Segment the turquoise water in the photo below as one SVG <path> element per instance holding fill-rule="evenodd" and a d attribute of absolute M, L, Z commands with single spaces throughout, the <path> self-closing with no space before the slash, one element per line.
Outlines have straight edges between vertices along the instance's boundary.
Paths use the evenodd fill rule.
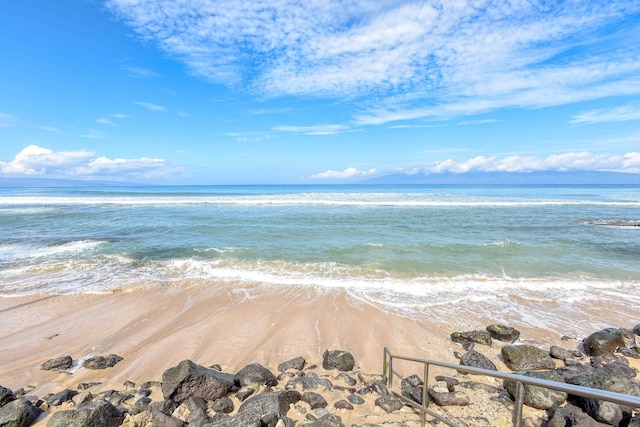
<path fill-rule="evenodd" d="M 447 304 L 473 298 L 490 298 L 496 292 L 518 293 L 533 298 L 588 298 L 593 290 L 623 290 L 633 298 L 640 293 L 640 187 L 582 186 L 503 187 L 461 186 L 189 186 L 177 187 L 10 188 L 0 189 L 0 296 L 40 293 L 100 292 L 150 286 L 244 284 L 284 287 L 339 288 L 382 304 L 411 307 Z"/>

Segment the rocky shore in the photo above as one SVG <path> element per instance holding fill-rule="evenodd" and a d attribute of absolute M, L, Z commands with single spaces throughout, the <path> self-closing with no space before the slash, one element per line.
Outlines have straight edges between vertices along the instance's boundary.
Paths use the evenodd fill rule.
<path fill-rule="evenodd" d="M 257 362 L 246 365 L 236 372 L 230 373 L 218 364 L 203 366 L 192 360 L 184 360 L 164 371 L 161 378 L 138 384 L 126 380 L 119 389 L 107 388 L 100 382 L 80 382 L 75 389 L 67 388 L 41 396 L 34 395 L 34 388 L 27 385 L 14 391 L 0 386 L 0 426 L 19 427 L 38 425 L 53 427 L 143 427 L 147 426 L 254 427 L 420 426 L 420 414 L 401 400 L 388 388 L 386 379 L 379 373 L 365 373 L 358 369 L 353 354 L 343 350 L 325 350 L 318 361 L 308 361 L 302 356 L 287 360 L 270 369 Z M 451 333 L 451 340 L 459 348 L 454 352 L 461 365 L 497 370 L 497 364 L 522 375 L 631 395 L 640 397 L 640 381 L 636 380 L 640 350 L 635 342 L 640 329 L 609 328 L 594 332 L 583 340 L 562 337 L 567 344 L 575 342 L 575 349 L 556 346 L 544 349 L 521 340 L 519 331 L 513 327 L 491 324 L 486 329 Z M 511 426 L 515 383 L 453 372 L 444 375 L 435 372 L 429 379 L 428 400 L 433 411 L 462 425 L 475 426 Z M 572 426 L 640 426 L 640 414 L 633 408 L 525 385 L 525 426 L 567 427 Z M 116 370 L 123 358 L 115 353 L 75 361 L 67 355 L 43 361 L 40 369 L 55 375 L 73 375 L 81 369 L 101 371 Z M 423 389 L 421 371 L 414 366 L 414 372 L 407 370 L 400 381 L 395 381 L 393 391 L 415 402 L 421 402 Z M 438 421 L 427 415 L 427 424 L 438 425 Z"/>

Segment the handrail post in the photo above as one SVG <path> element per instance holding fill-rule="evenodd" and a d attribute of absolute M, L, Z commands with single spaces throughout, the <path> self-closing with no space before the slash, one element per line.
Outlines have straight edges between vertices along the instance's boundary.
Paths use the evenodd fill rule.
<path fill-rule="evenodd" d="M 424 363 L 423 383 L 421 405 L 422 405 L 421 412 L 421 427 L 426 427 L 426 413 L 425 409 L 428 405 L 428 385 L 429 365 L 428 363 Z"/>
<path fill-rule="evenodd" d="M 518 381 L 516 384 L 515 402 L 514 400 L 515 405 L 513 417 L 513 427 L 521 427 L 522 423 L 523 408 L 524 394 L 524 386 L 522 382 Z"/>

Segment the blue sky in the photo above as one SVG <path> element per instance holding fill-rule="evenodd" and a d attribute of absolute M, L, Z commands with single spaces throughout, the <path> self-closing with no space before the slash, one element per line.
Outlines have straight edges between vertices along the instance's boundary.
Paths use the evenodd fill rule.
<path fill-rule="evenodd" d="M 465 1 L 267 0 L 263 1 L 209 0 L 19 0 L 0 4 L 0 177 L 87 179 L 166 184 L 307 183 L 346 182 L 399 172 L 422 173 L 502 171 L 601 170 L 640 173 L 640 3 L 636 1 Z"/>

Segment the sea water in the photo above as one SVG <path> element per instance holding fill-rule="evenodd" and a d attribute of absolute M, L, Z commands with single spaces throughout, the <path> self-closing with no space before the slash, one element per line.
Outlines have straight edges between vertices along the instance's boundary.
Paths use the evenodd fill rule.
<path fill-rule="evenodd" d="M 640 186 L 376 186 L 370 185 L 300 186 L 219 186 L 24 188 L 0 188 L 0 296 L 6 297 L 38 293 L 100 293 L 154 286 L 261 286 L 277 288 L 298 287 L 344 290 L 370 303 L 410 315 L 419 310 L 495 300 L 508 293 L 532 301 L 588 301 L 595 298 L 625 298 L 630 305 L 640 306 Z"/>

